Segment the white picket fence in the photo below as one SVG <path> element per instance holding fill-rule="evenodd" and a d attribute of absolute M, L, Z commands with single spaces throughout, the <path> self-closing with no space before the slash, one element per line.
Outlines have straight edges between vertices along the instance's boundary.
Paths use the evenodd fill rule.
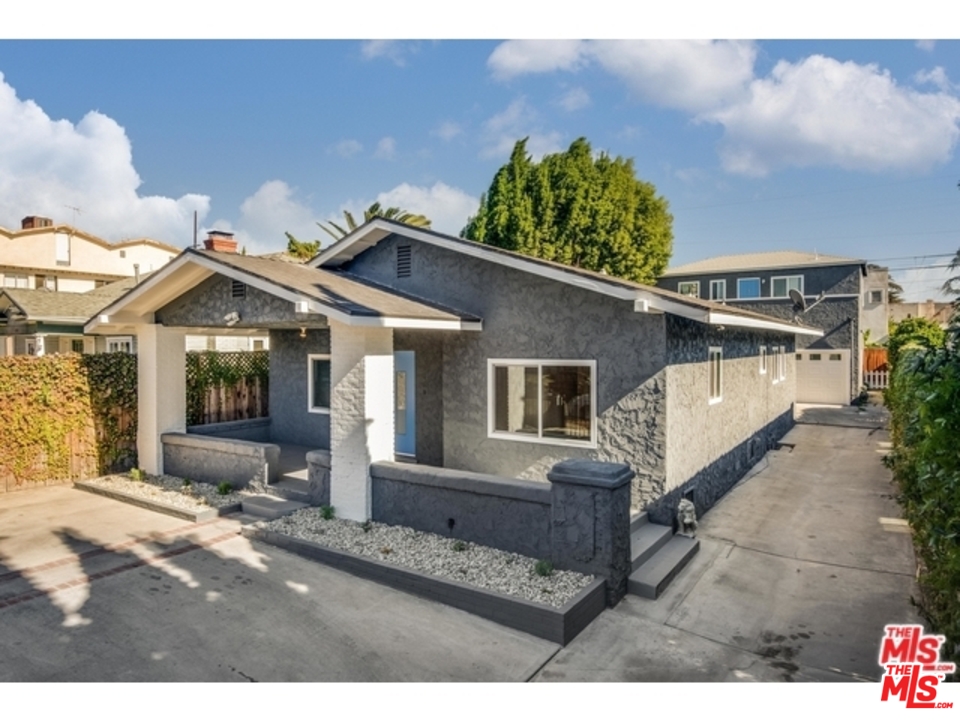
<path fill-rule="evenodd" d="M 878 370 L 870 372 L 864 372 L 863 377 L 864 384 L 870 389 L 885 389 L 888 387 L 889 377 L 889 371 L 885 370 Z"/>

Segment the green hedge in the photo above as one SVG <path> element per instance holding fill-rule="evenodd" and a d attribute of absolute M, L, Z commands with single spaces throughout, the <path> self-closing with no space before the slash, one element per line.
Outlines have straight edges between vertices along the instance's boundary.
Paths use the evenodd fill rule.
<path fill-rule="evenodd" d="M 893 449 L 885 461 L 893 471 L 900 490 L 899 501 L 912 528 L 917 558 L 921 567 L 919 608 L 936 632 L 947 636 L 947 648 L 957 648 L 960 643 L 960 353 L 955 342 L 939 348 L 924 348 L 917 345 L 904 346 L 900 351 L 886 395 L 886 401 L 892 415 L 891 434 Z M 960 663 L 960 653 L 953 652 L 953 661 Z"/>
<path fill-rule="evenodd" d="M 26 483 L 69 480 L 98 474 L 136 465 L 137 368 L 135 356 L 123 353 L 93 355 L 55 355 L 39 357 L 18 356 L 0 358 L 0 427 L 3 431 L 3 450 L 0 454 L 0 482 L 15 487 Z"/>

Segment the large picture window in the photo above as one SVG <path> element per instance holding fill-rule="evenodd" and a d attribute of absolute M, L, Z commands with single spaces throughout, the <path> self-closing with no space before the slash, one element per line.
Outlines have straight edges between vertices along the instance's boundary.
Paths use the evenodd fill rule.
<path fill-rule="evenodd" d="M 759 278 L 742 278 L 737 280 L 737 295 L 738 299 L 747 299 L 758 298 L 761 296 L 760 287 L 761 283 Z"/>
<path fill-rule="evenodd" d="M 488 364 L 489 410 L 489 436 L 498 438 L 568 445 L 595 445 L 596 439 L 596 361 L 546 360 L 490 360 Z"/>
<path fill-rule="evenodd" d="M 308 411 L 314 413 L 328 413 L 330 409 L 330 355 L 316 355 L 310 354 L 308 358 Z"/>

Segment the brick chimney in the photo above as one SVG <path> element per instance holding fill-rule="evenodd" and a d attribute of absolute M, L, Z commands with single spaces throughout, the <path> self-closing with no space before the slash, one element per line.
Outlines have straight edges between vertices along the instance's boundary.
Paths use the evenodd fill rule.
<path fill-rule="evenodd" d="M 233 238 L 233 233 L 216 230 L 210 230 L 207 237 L 204 241 L 204 245 L 205 249 L 223 252 L 237 253 L 237 243 Z"/>
<path fill-rule="evenodd" d="M 51 219 L 39 216 L 28 216 L 22 219 L 21 228 L 25 230 L 37 228 L 52 227 L 53 223 Z"/>

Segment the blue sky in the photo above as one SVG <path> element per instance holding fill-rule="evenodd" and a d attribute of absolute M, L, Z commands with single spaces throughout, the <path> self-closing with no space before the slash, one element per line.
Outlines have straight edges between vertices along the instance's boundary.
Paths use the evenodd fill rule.
<path fill-rule="evenodd" d="M 430 40 L 410 42 L 344 40 L 248 41 L 1 40 L 0 56 L 0 226 L 15 228 L 24 215 L 41 214 L 72 223 L 74 206 L 81 208 L 77 226 L 110 239 L 148 235 L 183 247 L 191 241 L 193 210 L 199 210 L 201 226 L 234 230 L 250 253 L 279 250 L 287 230 L 305 239 L 325 237 L 315 224 L 378 201 L 425 213 L 439 230 L 457 234 L 516 140 L 527 135 L 534 155 L 559 150 L 584 135 L 595 149 L 634 158 L 637 173 L 669 200 L 674 217 L 674 265 L 720 254 L 794 248 L 850 256 L 889 265 L 911 299 L 934 297 L 946 263 L 960 245 L 960 41 L 552 41 Z"/>

